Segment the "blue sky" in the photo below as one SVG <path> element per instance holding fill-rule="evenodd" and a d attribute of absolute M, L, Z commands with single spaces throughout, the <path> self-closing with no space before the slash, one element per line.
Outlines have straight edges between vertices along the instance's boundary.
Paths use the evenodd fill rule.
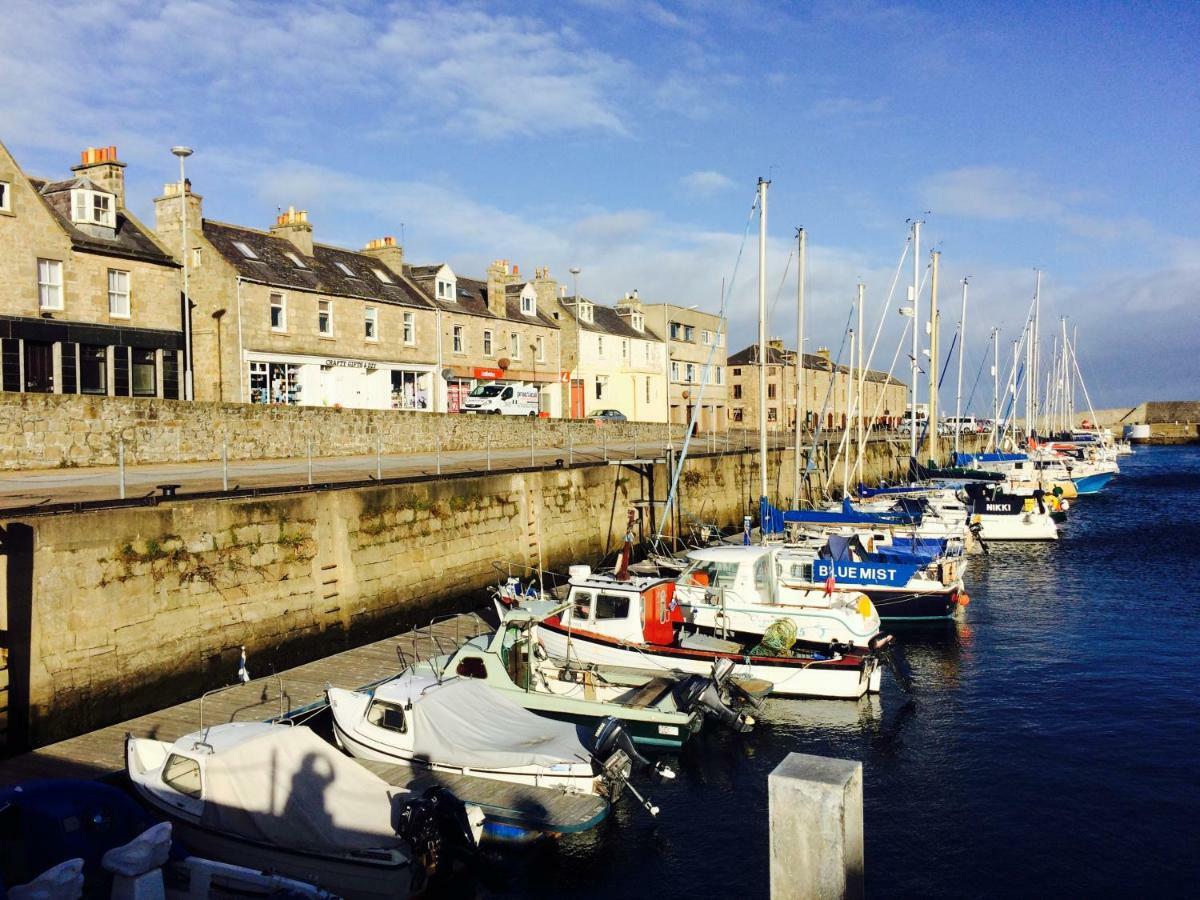
<path fill-rule="evenodd" d="M 870 319 L 882 310 L 911 216 L 928 212 L 924 244 L 942 249 L 943 347 L 958 320 L 959 278 L 972 275 L 966 362 L 971 381 L 993 324 L 1014 338 L 1032 294 L 1035 266 L 1043 268 L 1044 332 L 1064 313 L 1077 326 L 1089 389 L 1098 407 L 1200 395 L 1200 167 L 1194 162 L 1200 142 L 1200 4 L 730 3 L 726 2 L 376 3 L 92 0 L 52 4 L 8 0 L 9 35 L 0 54 L 0 136 L 29 174 L 61 176 L 85 146 L 116 144 L 127 164 L 131 208 L 150 219 L 151 199 L 174 173 L 173 143 L 196 147 L 188 171 L 210 217 L 264 228 L 288 204 L 308 209 L 319 241 L 355 246 L 402 229 L 410 261 L 448 261 L 465 274 L 480 275 L 493 257 L 514 260 L 527 272 L 546 264 L 562 280 L 578 264 L 582 292 L 606 303 L 637 287 L 642 297 L 718 308 L 721 280 L 732 275 L 758 176 L 771 177 L 769 275 L 773 333 L 792 335 L 795 265 L 788 260 L 795 225 L 808 230 L 812 344 L 838 344 L 857 280 L 865 280 Z M 729 298 L 732 349 L 750 342 L 756 329 L 753 234 Z M 891 313 L 873 365 L 887 369 L 901 319 Z"/>

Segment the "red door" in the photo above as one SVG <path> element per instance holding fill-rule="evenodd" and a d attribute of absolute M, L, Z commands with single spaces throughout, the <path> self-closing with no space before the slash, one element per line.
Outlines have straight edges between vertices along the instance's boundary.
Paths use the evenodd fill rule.
<path fill-rule="evenodd" d="M 447 408 L 449 413 L 458 413 L 461 409 L 462 403 L 469 392 L 468 383 L 463 381 L 450 381 L 447 385 Z"/>
<path fill-rule="evenodd" d="M 571 391 L 570 414 L 570 418 L 584 418 L 585 414 L 585 405 L 584 382 L 582 379 L 572 379 L 571 384 Z"/>

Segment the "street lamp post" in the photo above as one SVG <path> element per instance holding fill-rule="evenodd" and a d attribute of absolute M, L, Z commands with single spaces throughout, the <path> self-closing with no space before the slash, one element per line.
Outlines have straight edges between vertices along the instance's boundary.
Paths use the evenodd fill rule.
<path fill-rule="evenodd" d="M 180 175 L 179 182 L 179 193 L 181 212 L 181 245 L 184 310 L 184 339 L 185 347 L 184 388 L 185 400 L 194 401 L 192 355 L 192 319 L 189 286 L 189 278 L 187 205 L 184 160 L 194 152 L 191 148 L 184 146 L 175 146 L 170 151 L 179 158 Z M 218 367 L 222 363 L 218 359 Z"/>

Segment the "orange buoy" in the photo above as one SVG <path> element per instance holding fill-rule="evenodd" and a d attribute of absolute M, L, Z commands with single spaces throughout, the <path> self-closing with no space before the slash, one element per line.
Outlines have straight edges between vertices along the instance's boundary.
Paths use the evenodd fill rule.
<path fill-rule="evenodd" d="M 958 604 L 964 607 L 968 605 L 971 601 L 970 596 L 965 592 L 959 592 L 956 596 L 956 600 Z"/>

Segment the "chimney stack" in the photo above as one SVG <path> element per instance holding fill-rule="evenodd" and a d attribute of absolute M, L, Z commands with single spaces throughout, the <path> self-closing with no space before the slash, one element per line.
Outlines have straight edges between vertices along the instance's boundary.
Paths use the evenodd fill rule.
<path fill-rule="evenodd" d="M 560 293 L 558 282 L 550 277 L 549 267 L 535 268 L 535 277 L 533 283 L 537 299 L 538 309 L 546 313 L 555 308 L 555 302 Z"/>
<path fill-rule="evenodd" d="M 155 217 L 154 231 L 162 238 L 172 253 L 178 252 L 180 227 L 181 205 L 179 192 L 180 186 L 178 182 L 164 184 L 162 195 L 154 199 Z M 203 216 L 202 197 L 192 192 L 190 180 L 185 180 L 184 186 L 188 228 L 190 233 L 197 234 L 202 230 Z"/>
<path fill-rule="evenodd" d="M 278 215 L 276 221 L 269 232 L 274 236 L 288 239 L 305 257 L 313 257 L 312 225 L 308 222 L 307 210 L 297 210 L 290 205 L 287 211 Z"/>
<path fill-rule="evenodd" d="M 363 253 L 377 259 L 398 276 L 403 276 L 404 256 L 403 246 L 397 245 L 394 236 L 385 236 L 381 238 L 371 240 L 363 249 Z"/>
<path fill-rule="evenodd" d="M 122 210 L 125 206 L 124 163 L 117 160 L 117 149 L 114 144 L 107 147 L 98 148 L 90 147 L 81 152 L 81 164 L 72 167 L 72 171 L 83 177 L 87 177 L 99 187 L 115 195 L 117 208 Z"/>
<path fill-rule="evenodd" d="M 487 306 L 490 313 L 504 319 L 507 313 L 506 288 L 512 278 L 507 260 L 496 260 L 487 268 Z"/>

